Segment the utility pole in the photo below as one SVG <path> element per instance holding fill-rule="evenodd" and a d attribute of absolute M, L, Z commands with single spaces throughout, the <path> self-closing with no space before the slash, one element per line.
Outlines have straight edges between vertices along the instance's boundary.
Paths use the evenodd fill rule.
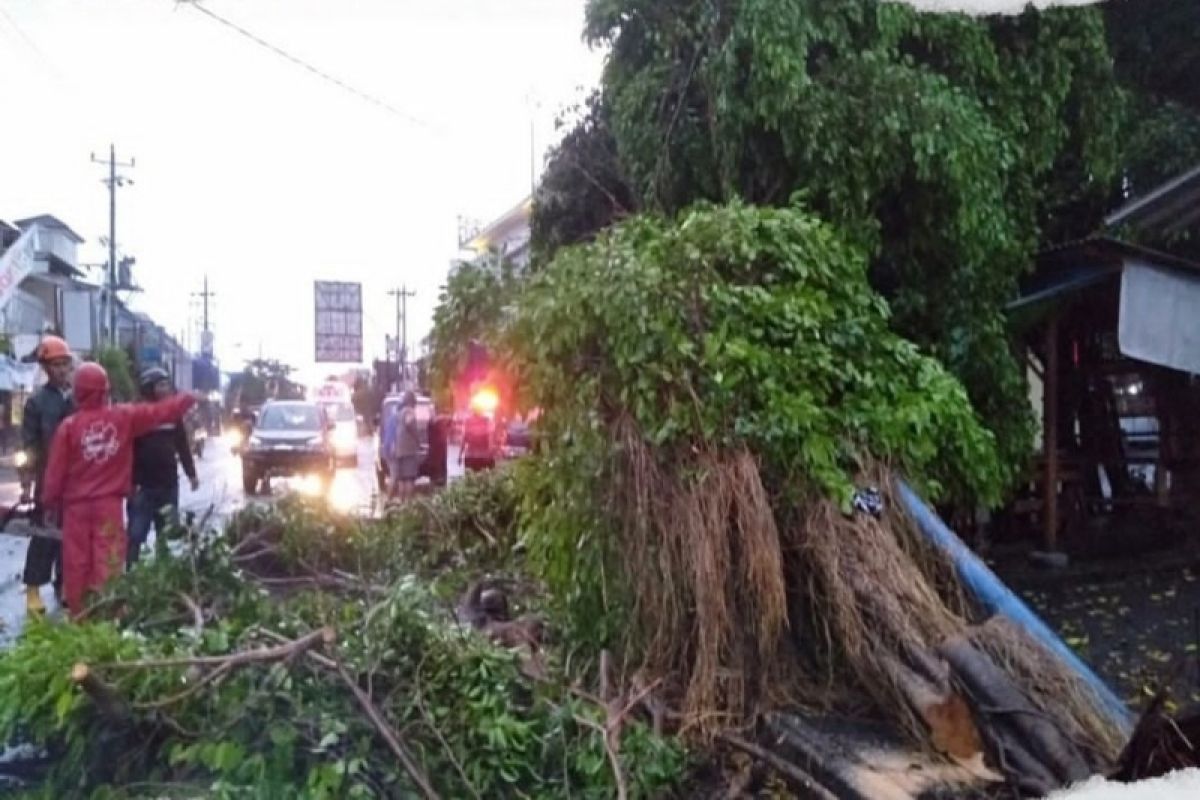
<path fill-rule="evenodd" d="M 190 313 L 188 323 L 189 339 L 194 333 L 199 341 L 199 347 L 194 350 L 190 342 L 188 348 L 189 352 L 199 353 L 202 360 L 210 365 L 215 359 L 215 352 L 210 325 L 210 298 L 215 297 L 215 293 L 210 290 L 207 272 L 204 277 L 203 288 L 202 292 L 191 292 L 192 301 L 199 299 L 202 305 L 201 330 L 196 334 Z"/>
<path fill-rule="evenodd" d="M 109 170 L 108 178 L 102 180 L 109 188 L 109 252 L 108 271 L 107 310 L 109 343 L 117 346 L 116 314 L 117 265 L 116 258 L 116 189 L 121 186 L 132 185 L 133 180 L 117 174 L 117 168 L 133 168 L 136 162 L 132 157 L 128 163 L 116 161 L 115 144 L 110 144 L 110 154 L 108 160 L 98 159 L 93 152 L 90 157 L 93 163 L 108 164 Z"/>
<path fill-rule="evenodd" d="M 399 289 L 390 290 L 388 294 L 396 298 L 396 332 L 398 371 L 399 378 L 402 383 L 406 379 L 407 353 L 407 322 L 406 315 L 408 298 L 415 296 L 415 292 L 406 290 L 408 286 L 404 285 Z"/>
<path fill-rule="evenodd" d="M 215 297 L 215 293 L 209 290 L 208 274 L 204 276 L 203 291 L 191 293 L 194 297 L 198 297 L 202 299 L 203 308 L 202 313 L 202 330 L 207 333 L 210 329 L 209 320 L 209 299 Z"/>

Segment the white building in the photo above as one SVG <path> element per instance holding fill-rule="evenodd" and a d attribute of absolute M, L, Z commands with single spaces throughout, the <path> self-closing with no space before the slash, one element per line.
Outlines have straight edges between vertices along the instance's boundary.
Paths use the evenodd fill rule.
<path fill-rule="evenodd" d="M 481 229 L 460 241 L 460 248 L 472 254 L 471 259 L 476 261 L 488 257 L 506 260 L 519 270 L 526 269 L 530 260 L 532 196 L 528 196 L 504 214 Z"/>
<path fill-rule="evenodd" d="M 42 333 L 48 330 L 58 331 L 74 349 L 82 353 L 91 353 L 97 340 L 98 324 L 97 307 L 99 287 L 81 281 L 84 275 L 78 264 L 77 249 L 84 240 L 60 219 L 48 214 L 15 221 L 15 226 L 8 226 L 10 238 L 14 227 L 22 232 L 35 225 L 39 227 L 38 248 L 32 270 L 21 283 L 8 309 L 4 310 L 3 331 L 10 339 L 17 354 L 24 355 L 34 350 Z"/>

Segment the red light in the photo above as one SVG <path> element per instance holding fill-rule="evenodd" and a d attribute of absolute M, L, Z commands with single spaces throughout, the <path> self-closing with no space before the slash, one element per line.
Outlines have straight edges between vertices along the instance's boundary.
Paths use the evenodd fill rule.
<path fill-rule="evenodd" d="M 488 415 L 494 414 L 499 405 L 499 397 L 497 392 L 491 388 L 482 388 L 476 392 L 471 398 L 470 405 L 471 410 Z"/>

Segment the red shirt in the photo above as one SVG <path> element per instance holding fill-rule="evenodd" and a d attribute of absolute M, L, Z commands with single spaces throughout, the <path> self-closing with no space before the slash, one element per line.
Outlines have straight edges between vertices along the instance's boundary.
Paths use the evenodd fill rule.
<path fill-rule="evenodd" d="M 83 407 L 61 424 L 53 439 L 43 487 L 42 503 L 51 509 L 66 504 L 99 498 L 128 496 L 131 490 L 133 453 L 133 440 L 161 425 L 179 422 L 196 401 L 192 395 L 178 395 L 160 402 Z"/>

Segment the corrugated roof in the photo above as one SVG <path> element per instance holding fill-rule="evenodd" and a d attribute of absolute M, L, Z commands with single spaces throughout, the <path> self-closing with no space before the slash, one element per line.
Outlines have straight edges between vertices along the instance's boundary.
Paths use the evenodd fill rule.
<path fill-rule="evenodd" d="M 1121 225 L 1128 225 L 1141 230 L 1152 230 L 1167 234 L 1176 234 L 1200 223 L 1200 165 L 1131 201 L 1106 217 L 1105 224 L 1109 228 Z"/>
<path fill-rule="evenodd" d="M 1127 259 L 1137 259 L 1200 276 L 1200 264 L 1152 249 L 1103 235 L 1099 235 L 1059 244 L 1037 254 L 1034 272 L 1022 281 L 1020 296 L 1008 304 L 1005 310 L 1013 327 L 1020 328 L 1040 318 L 1047 310 L 1076 296 L 1083 291 L 1120 275 Z"/>
<path fill-rule="evenodd" d="M 1118 263 L 1122 257 L 1142 258 L 1152 262 L 1189 271 L 1200 271 L 1200 263 L 1152 248 L 1136 244 L 1104 234 L 1091 236 L 1062 243 L 1040 251 L 1035 257 L 1035 274 L 1046 271 L 1067 262 L 1077 263 L 1082 259 L 1100 262 Z"/>

